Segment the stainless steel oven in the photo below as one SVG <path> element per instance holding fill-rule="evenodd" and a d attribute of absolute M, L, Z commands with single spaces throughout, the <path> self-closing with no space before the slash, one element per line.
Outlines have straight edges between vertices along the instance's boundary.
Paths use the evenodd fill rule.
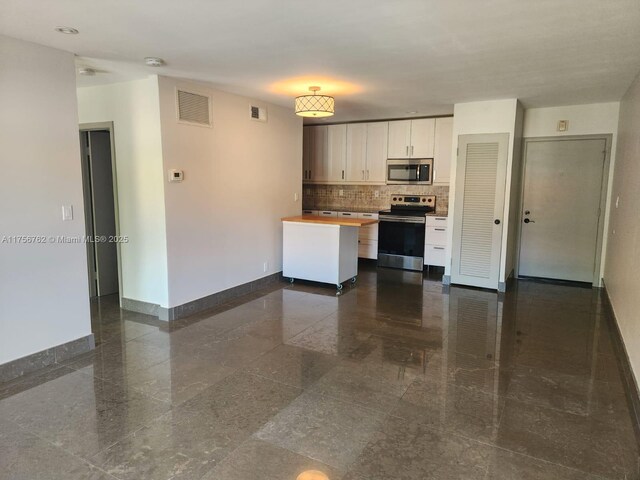
<path fill-rule="evenodd" d="M 386 184 L 432 184 L 433 166 L 433 159 L 388 159 L 387 163 Z"/>
<path fill-rule="evenodd" d="M 422 270 L 424 265 L 424 253 L 426 214 L 435 210 L 435 195 L 392 195 L 391 209 L 379 212 L 378 239 L 378 265 L 384 267 L 400 268 L 410 270 Z"/>

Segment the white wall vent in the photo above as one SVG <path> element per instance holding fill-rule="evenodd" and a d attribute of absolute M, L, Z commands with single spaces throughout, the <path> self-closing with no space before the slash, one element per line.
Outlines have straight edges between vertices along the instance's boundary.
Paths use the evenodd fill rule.
<path fill-rule="evenodd" d="M 264 108 L 256 106 L 250 106 L 250 118 L 254 120 L 265 122 L 267 121 L 267 112 L 266 108 Z"/>
<path fill-rule="evenodd" d="M 177 92 L 177 105 L 178 121 L 182 123 L 186 123 L 194 125 L 207 126 L 211 126 L 211 98 L 208 96 L 178 89 Z"/>

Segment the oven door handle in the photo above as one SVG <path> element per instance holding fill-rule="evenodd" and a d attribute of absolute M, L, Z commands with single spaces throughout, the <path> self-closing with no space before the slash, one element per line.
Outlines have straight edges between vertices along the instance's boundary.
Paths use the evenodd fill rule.
<path fill-rule="evenodd" d="M 388 215 L 379 215 L 379 222 L 386 222 L 409 223 L 422 224 L 426 223 L 426 217 L 407 217 Z"/>

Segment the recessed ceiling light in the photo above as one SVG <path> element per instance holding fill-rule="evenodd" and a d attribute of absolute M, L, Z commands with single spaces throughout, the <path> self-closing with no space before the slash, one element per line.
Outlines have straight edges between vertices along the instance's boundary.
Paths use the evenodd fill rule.
<path fill-rule="evenodd" d="M 88 76 L 95 76 L 96 72 L 97 71 L 93 69 L 88 67 L 83 67 L 78 69 L 78 73 L 79 75 Z"/>
<path fill-rule="evenodd" d="M 156 57 L 145 57 L 145 64 L 148 66 L 157 67 L 161 66 L 165 64 L 165 62 L 162 58 Z"/>
<path fill-rule="evenodd" d="M 55 31 L 60 33 L 74 35 L 79 33 L 79 31 L 73 27 L 59 26 L 55 28 Z"/>

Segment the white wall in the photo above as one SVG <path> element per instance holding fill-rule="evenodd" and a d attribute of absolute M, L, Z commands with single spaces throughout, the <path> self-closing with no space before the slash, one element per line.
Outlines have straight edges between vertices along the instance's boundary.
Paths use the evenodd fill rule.
<path fill-rule="evenodd" d="M 113 121 L 119 210 L 120 234 L 128 237 L 130 242 L 121 244 L 122 274 L 122 297 L 164 306 L 168 306 L 167 256 L 165 210 L 164 205 L 164 181 L 158 86 L 158 76 L 151 76 L 145 79 L 102 86 L 79 88 L 77 92 L 80 124 Z"/>
<path fill-rule="evenodd" d="M 640 378 L 640 299 L 640 221 L 640 77 L 639 74 L 621 101 L 618 128 L 618 146 L 613 181 L 610 223 L 608 234 L 607 260 L 604 278 L 637 382 Z M 616 198 L 620 200 L 616 206 Z"/>
<path fill-rule="evenodd" d="M 524 130 L 524 137 L 543 137 L 606 134 L 612 134 L 612 141 L 610 147 L 610 163 L 604 222 L 604 232 L 608 232 L 610 217 L 609 209 L 613 179 L 613 174 L 616 155 L 619 110 L 620 102 L 603 103 L 530 109 L 525 111 Z M 606 260 L 607 238 L 605 233 L 603 240 L 600 275 L 604 272 Z M 568 130 L 564 132 L 557 132 L 557 124 L 558 120 L 568 120 Z"/>
<path fill-rule="evenodd" d="M 175 168 L 184 169 L 184 182 L 165 185 L 165 200 L 167 235 L 169 292 L 168 307 L 176 306 L 282 270 L 282 232 L 281 217 L 300 213 L 302 176 L 302 120 L 294 114 L 292 108 L 283 108 L 216 90 L 203 85 L 166 77 L 159 78 L 164 170 Z M 176 121 L 176 86 L 187 90 L 213 96 L 213 128 L 181 124 Z M 267 107 L 269 120 L 265 123 L 249 119 L 249 105 Z M 266 261 L 268 265 L 266 272 L 263 267 Z M 294 201 L 295 192 L 300 200 Z"/>
<path fill-rule="evenodd" d="M 4 206 L 0 218 L 0 241 L 4 235 L 75 236 L 84 234 L 83 197 L 75 89 L 75 68 L 72 54 L 5 37 L 0 35 L 0 164 L 4 180 L 0 192 L 0 203 Z M 91 331 L 85 244 L 67 244 L 0 244 L 0 364 L 89 335 Z M 62 222 L 61 205 L 73 205 L 74 220 Z"/>
<path fill-rule="evenodd" d="M 463 103 L 454 105 L 454 116 L 451 178 L 449 196 L 449 209 L 450 225 L 453 225 L 453 218 L 462 212 L 456 211 L 455 193 L 458 135 L 476 134 L 509 133 L 508 157 L 506 183 L 510 184 L 512 175 L 514 146 L 518 105 L 518 99 L 499 100 Z M 510 199 L 508 194 L 505 198 L 505 204 L 503 218 L 503 233 L 501 255 L 500 275 L 499 282 L 505 282 L 507 257 L 508 233 L 510 226 Z M 448 249 L 446 254 L 445 275 L 450 275 L 453 238 L 453 228 L 448 228 Z"/>

